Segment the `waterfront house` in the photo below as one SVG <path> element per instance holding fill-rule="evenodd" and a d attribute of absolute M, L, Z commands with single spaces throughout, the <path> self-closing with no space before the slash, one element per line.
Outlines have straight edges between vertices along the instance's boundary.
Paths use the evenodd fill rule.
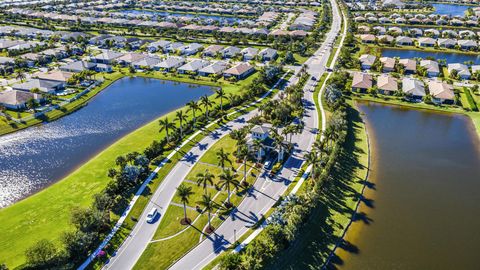
<path fill-rule="evenodd" d="M 380 61 L 382 64 L 382 71 L 385 72 L 393 72 L 394 70 L 395 65 L 396 61 L 394 58 L 388 57 L 382 57 L 381 56 Z"/>
<path fill-rule="evenodd" d="M 477 74 L 475 73 L 480 72 L 480 65 L 473 65 L 472 67 L 471 65 L 472 74 Z"/>
<path fill-rule="evenodd" d="M 471 76 L 471 74 L 468 67 L 464 64 L 458 63 L 454 63 L 452 64 L 448 64 L 448 70 L 449 74 L 452 74 L 452 71 L 456 71 L 460 79 L 468 80 Z"/>
<path fill-rule="evenodd" d="M 57 91 L 64 89 L 64 83 L 56 81 L 45 80 L 39 79 L 31 79 L 27 81 L 26 82 L 14 84 L 12 87 L 13 90 L 25 91 L 29 92 L 33 89 L 37 89 L 42 92 L 47 93 L 54 93 Z"/>
<path fill-rule="evenodd" d="M 116 61 L 121 65 L 125 66 L 130 65 L 134 62 L 138 61 L 148 56 L 146 54 L 136 53 L 129 52 L 129 53 L 124 54 L 124 55 L 117 58 Z"/>
<path fill-rule="evenodd" d="M 413 45 L 413 41 L 412 38 L 405 36 L 397 36 L 395 40 L 397 45 L 402 45 L 409 46 Z"/>
<path fill-rule="evenodd" d="M 352 87 L 351 85 L 352 91 L 360 92 L 364 92 L 371 88 L 372 86 L 372 82 L 373 80 L 371 75 L 366 73 L 360 72 L 356 72 L 353 74 Z"/>
<path fill-rule="evenodd" d="M 408 96 L 416 100 L 421 100 L 426 94 L 424 83 L 420 80 L 408 77 L 404 77 L 402 81 L 402 91 Z"/>
<path fill-rule="evenodd" d="M 370 69 L 375 62 L 376 58 L 376 56 L 367 54 L 364 54 L 359 57 L 359 60 L 361 64 L 361 68 L 364 69 Z"/>
<path fill-rule="evenodd" d="M 228 63 L 227 63 L 223 61 L 218 61 L 213 63 L 198 70 L 198 74 L 201 76 L 218 75 L 222 74 L 228 67 Z"/>
<path fill-rule="evenodd" d="M 163 61 L 155 65 L 154 69 L 166 72 L 169 72 L 180 67 L 181 66 L 185 63 L 185 59 L 180 57 L 168 57 Z"/>
<path fill-rule="evenodd" d="M 437 43 L 439 47 L 448 48 L 454 48 L 456 46 L 457 42 L 456 40 L 448 38 L 439 38 L 437 41 Z"/>
<path fill-rule="evenodd" d="M 391 44 L 394 39 L 394 37 L 390 35 L 380 35 L 379 37 L 378 35 L 378 40 L 380 43 L 387 44 Z"/>
<path fill-rule="evenodd" d="M 164 53 L 174 53 L 182 47 L 184 46 L 184 44 L 180 42 L 174 42 L 169 44 L 168 44 L 164 50 Z"/>
<path fill-rule="evenodd" d="M 453 86 L 443 82 L 430 80 L 428 83 L 428 88 L 433 102 L 439 104 L 444 103 L 448 103 L 450 104 L 454 102 L 455 96 L 453 89 Z"/>
<path fill-rule="evenodd" d="M 131 65 L 136 69 L 146 69 L 144 68 L 150 69 L 154 69 L 156 65 L 163 61 L 157 56 L 155 55 L 150 55 L 133 62 L 132 63 Z"/>
<path fill-rule="evenodd" d="M 380 93 L 388 95 L 390 95 L 398 91 L 398 84 L 396 78 L 390 76 L 385 74 L 381 74 L 381 75 L 377 77 L 377 87 Z"/>
<path fill-rule="evenodd" d="M 383 35 L 387 33 L 386 29 L 384 28 L 386 27 L 380 26 L 376 26 L 374 27 L 373 28 L 374 32 L 375 32 L 379 35 Z"/>
<path fill-rule="evenodd" d="M 94 63 L 83 61 L 74 61 L 76 62 L 69 63 L 63 66 L 59 67 L 60 70 L 68 72 L 79 73 L 86 70 L 94 70 L 96 66 L 96 64 Z"/>
<path fill-rule="evenodd" d="M 5 108 L 14 110 L 18 110 L 26 108 L 26 103 L 30 100 L 34 100 L 40 103 L 42 99 L 43 99 L 41 94 L 33 93 L 24 91 L 16 90 L 12 90 L 11 89 L 0 92 L 0 105 L 4 106 Z"/>
<path fill-rule="evenodd" d="M 422 37 L 418 39 L 418 42 L 419 46 L 424 47 L 434 47 L 436 43 L 436 40 L 432 38 L 428 37 Z"/>
<path fill-rule="evenodd" d="M 438 62 L 431 60 L 421 60 L 420 62 L 420 66 L 425 68 L 427 73 L 427 76 L 430 77 L 438 77 L 440 73 L 440 68 Z"/>
<path fill-rule="evenodd" d="M 276 59 L 278 55 L 278 54 L 277 50 L 269 48 L 264 48 L 266 49 L 262 49 L 258 54 L 258 58 L 259 57 L 261 61 L 272 61 Z"/>
<path fill-rule="evenodd" d="M 109 73 L 113 71 L 113 67 L 111 65 L 105 64 L 100 64 L 102 63 L 98 64 L 97 64 L 94 70 L 97 72 L 104 72 Z"/>
<path fill-rule="evenodd" d="M 399 62 L 399 64 L 403 65 L 405 70 L 405 74 L 412 74 L 416 73 L 416 67 L 417 63 L 416 60 L 412 59 L 400 59 Z"/>
<path fill-rule="evenodd" d="M 242 62 L 230 68 L 223 72 L 224 77 L 227 78 L 234 77 L 238 80 L 243 79 L 252 74 L 255 70 L 253 66 L 247 62 Z"/>
<path fill-rule="evenodd" d="M 203 52 L 203 56 L 214 57 L 216 57 L 218 53 L 219 53 L 225 48 L 221 45 L 209 45 Z"/>
<path fill-rule="evenodd" d="M 191 74 L 195 74 L 199 71 L 198 70 L 209 65 L 210 64 L 208 61 L 199 59 L 192 60 L 194 61 L 189 62 L 178 68 L 178 72 L 181 74 L 185 74 L 187 73 Z"/>
<path fill-rule="evenodd" d="M 472 40 L 458 40 L 458 42 L 457 42 L 461 49 L 468 50 L 474 49 L 478 46 L 476 41 Z"/>

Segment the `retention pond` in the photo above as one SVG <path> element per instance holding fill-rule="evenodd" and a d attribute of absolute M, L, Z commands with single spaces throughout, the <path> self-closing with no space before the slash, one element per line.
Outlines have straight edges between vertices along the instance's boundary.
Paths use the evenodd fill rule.
<path fill-rule="evenodd" d="M 52 122 L 0 137 L 0 208 L 19 200 L 61 179 L 74 169 L 78 167 L 97 153 L 125 135 L 162 115 L 185 105 L 188 101 L 197 100 L 203 95 L 212 93 L 212 87 L 143 78 L 124 78 L 114 83 L 91 100 L 87 106 L 74 113 Z"/>
<path fill-rule="evenodd" d="M 347 233 L 345 249 L 338 249 L 337 267 L 346 269 L 478 269 L 478 244 L 480 240 L 480 203 L 480 159 L 479 140 L 470 119 L 462 115 L 443 114 L 361 102 L 359 106 L 367 123 L 372 149 L 372 161 L 369 179 L 370 184 L 366 191 L 357 218 Z"/>

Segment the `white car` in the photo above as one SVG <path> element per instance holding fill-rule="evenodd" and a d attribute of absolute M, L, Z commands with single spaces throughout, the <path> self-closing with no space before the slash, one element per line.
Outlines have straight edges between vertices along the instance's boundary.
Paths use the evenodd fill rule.
<path fill-rule="evenodd" d="M 156 217 L 158 213 L 158 210 L 156 208 L 152 208 L 150 212 L 147 215 L 146 219 L 147 223 L 152 223 L 154 222 Z"/>

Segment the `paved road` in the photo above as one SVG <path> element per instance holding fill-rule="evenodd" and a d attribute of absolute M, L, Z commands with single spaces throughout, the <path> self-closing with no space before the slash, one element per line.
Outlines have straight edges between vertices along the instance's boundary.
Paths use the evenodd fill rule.
<path fill-rule="evenodd" d="M 223 251 L 234 241 L 234 237 L 240 237 L 267 212 L 284 192 L 301 167 L 304 160 L 303 155 L 310 150 L 315 138 L 319 124 L 318 114 L 314 103 L 313 94 L 317 81 L 311 78 L 307 82 L 304 88 L 304 99 L 305 113 L 303 119 L 305 124 L 305 128 L 302 133 L 294 136 L 291 142 L 295 143 L 295 150 L 292 156 L 286 161 L 283 169 L 274 179 L 270 179 L 264 174 L 255 183 L 252 191 L 219 228 L 196 247 L 175 263 L 170 269 L 180 270 L 191 269 L 201 269 L 211 261 Z M 331 46 L 334 42 L 340 30 L 341 17 L 335 0 L 330 0 L 333 8 L 333 22 L 331 30 L 327 33 L 326 38 L 323 44 L 311 58 L 307 60 L 308 72 L 314 77 L 319 78 L 323 73 L 331 51 Z"/>
<path fill-rule="evenodd" d="M 131 269 L 135 264 L 151 240 L 160 223 L 162 218 L 175 194 L 177 188 L 203 154 L 208 151 L 211 146 L 225 135 L 229 134 L 231 130 L 240 128 L 246 125 L 249 119 L 259 112 L 256 109 L 227 123 L 220 128 L 214 131 L 200 141 L 187 153 L 182 158 L 174 167 L 170 173 L 166 177 L 153 195 L 151 200 L 139 218 L 139 221 L 123 244 L 112 258 L 104 267 L 104 269 Z M 159 220 L 153 224 L 145 223 L 147 213 L 155 206 L 162 215 Z M 292 76 L 288 84 L 294 83 L 298 80 L 296 76 Z"/>

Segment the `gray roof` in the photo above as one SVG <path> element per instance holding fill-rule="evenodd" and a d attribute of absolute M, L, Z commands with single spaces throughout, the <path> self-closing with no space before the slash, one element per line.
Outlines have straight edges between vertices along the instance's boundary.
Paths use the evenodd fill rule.
<path fill-rule="evenodd" d="M 41 91 L 43 92 L 47 92 L 54 91 L 58 86 L 62 85 L 62 82 L 48 80 L 36 79 L 32 79 L 28 81 L 23 83 L 17 83 L 11 87 L 15 90 L 29 91 L 32 89 L 37 88 Z"/>
<path fill-rule="evenodd" d="M 1 104 L 17 106 L 17 105 L 21 105 L 25 103 L 29 100 L 33 98 L 34 99 L 40 99 L 43 97 L 39 94 L 37 94 L 29 92 L 24 91 L 12 90 L 5 90 L 7 91 L 0 92 L 0 102 Z"/>
<path fill-rule="evenodd" d="M 220 61 L 218 61 L 214 63 L 204 67 L 199 70 L 199 72 L 210 74 L 219 74 L 228 68 L 228 64 L 226 62 Z"/>
<path fill-rule="evenodd" d="M 209 63 L 209 62 L 204 60 L 196 59 L 180 67 L 179 66 L 179 70 L 188 71 L 196 71 L 210 64 Z"/>
<path fill-rule="evenodd" d="M 75 72 L 81 72 L 81 71 L 93 69 L 96 65 L 97 64 L 89 62 L 81 61 L 76 61 L 60 67 L 59 69 L 61 70 Z"/>
<path fill-rule="evenodd" d="M 416 79 L 405 77 L 402 81 L 402 90 L 404 93 L 409 94 L 416 96 L 424 96 L 426 95 L 425 88 L 423 82 L 417 79 Z"/>
<path fill-rule="evenodd" d="M 171 68 L 176 67 L 185 63 L 185 59 L 184 58 L 176 57 L 168 57 L 168 58 L 161 62 L 156 65 L 156 67 L 161 68 Z"/>

